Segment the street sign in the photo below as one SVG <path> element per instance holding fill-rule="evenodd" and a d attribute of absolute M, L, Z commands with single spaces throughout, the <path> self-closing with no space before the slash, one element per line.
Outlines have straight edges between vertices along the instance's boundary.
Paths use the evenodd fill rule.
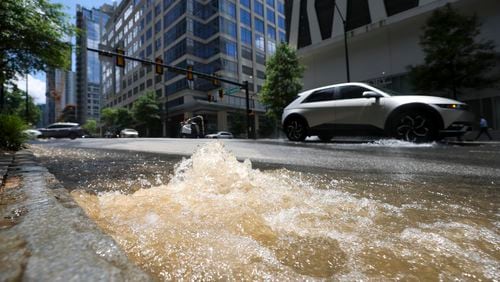
<path fill-rule="evenodd" d="M 233 94 L 239 92 L 240 92 L 240 87 L 234 87 L 232 88 L 228 88 L 224 89 L 224 93 L 227 95 Z"/>

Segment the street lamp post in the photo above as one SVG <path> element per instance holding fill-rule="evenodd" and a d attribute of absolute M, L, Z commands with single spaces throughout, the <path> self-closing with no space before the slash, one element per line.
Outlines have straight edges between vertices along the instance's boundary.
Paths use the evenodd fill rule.
<path fill-rule="evenodd" d="M 26 104 L 25 111 L 26 119 L 28 122 L 29 118 L 29 103 L 28 86 L 28 74 L 26 74 Z"/>
<path fill-rule="evenodd" d="M 344 36 L 345 57 L 346 65 L 346 72 L 347 82 L 350 82 L 350 77 L 349 58 L 348 50 L 347 35 L 347 25 L 346 18 L 344 18 L 335 0 L 334 4 L 341 19 L 343 24 Z"/>

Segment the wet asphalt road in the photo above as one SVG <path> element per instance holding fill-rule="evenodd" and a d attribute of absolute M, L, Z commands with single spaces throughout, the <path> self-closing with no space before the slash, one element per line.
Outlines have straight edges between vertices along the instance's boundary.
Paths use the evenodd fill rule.
<path fill-rule="evenodd" d="M 500 188 L 500 145 L 494 144 L 475 146 L 461 146 L 441 144 L 424 144 L 418 145 L 390 140 L 384 140 L 361 144 L 346 144 L 313 142 L 297 143 L 280 140 L 223 140 L 225 147 L 240 159 L 250 159 L 257 168 L 287 168 L 299 171 L 315 173 L 326 173 L 332 175 L 348 175 L 354 178 L 367 178 L 390 180 L 420 180 L 433 179 L 443 183 L 448 181 L 468 183 L 474 185 L 484 185 Z M 174 163 L 184 156 L 189 157 L 199 146 L 218 141 L 203 139 L 155 139 L 140 138 L 136 139 L 86 139 L 70 140 L 66 139 L 33 141 L 35 147 L 48 149 L 85 150 L 120 153 L 126 163 L 141 162 L 155 158 L 165 158 Z M 112 156 L 105 162 L 112 162 Z M 123 169 L 115 169 L 114 171 L 123 171 Z"/>

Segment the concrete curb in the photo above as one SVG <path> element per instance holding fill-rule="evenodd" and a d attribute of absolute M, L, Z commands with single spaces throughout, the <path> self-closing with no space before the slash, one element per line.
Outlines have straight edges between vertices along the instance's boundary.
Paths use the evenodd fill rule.
<path fill-rule="evenodd" d="M 101 231 L 94 222 L 89 219 L 68 193 L 48 170 L 41 166 L 30 151 L 25 150 L 16 153 L 11 164 L 8 169 L 6 180 L 0 188 L 0 212 L 2 216 L 2 221 L 0 225 L 0 281 L 151 281 L 150 277 L 131 262 L 113 239 Z"/>

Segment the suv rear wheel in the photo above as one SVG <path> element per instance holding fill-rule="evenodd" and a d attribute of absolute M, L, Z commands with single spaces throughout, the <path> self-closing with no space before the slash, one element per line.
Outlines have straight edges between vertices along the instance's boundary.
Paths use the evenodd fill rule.
<path fill-rule="evenodd" d="M 433 141 L 437 139 L 437 130 L 436 123 L 433 118 L 428 112 L 420 110 L 412 110 L 403 112 L 396 115 L 392 123 L 391 133 L 394 138 L 416 143 L 429 142 Z"/>
<path fill-rule="evenodd" d="M 286 123 L 284 128 L 287 138 L 291 141 L 304 141 L 307 136 L 307 124 L 302 118 L 296 117 L 291 117 Z"/>

